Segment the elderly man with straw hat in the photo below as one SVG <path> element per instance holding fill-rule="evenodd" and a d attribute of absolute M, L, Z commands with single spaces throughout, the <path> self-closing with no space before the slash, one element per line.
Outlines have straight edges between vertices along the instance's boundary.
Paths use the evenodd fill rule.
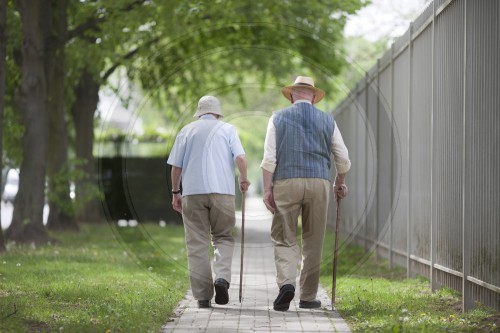
<path fill-rule="evenodd" d="M 324 97 L 325 93 L 314 85 L 314 81 L 311 77 L 298 76 L 293 84 L 282 88 L 282 93 L 293 105 L 274 113 L 269 121 L 264 146 L 264 156 L 261 165 L 263 173 L 264 191 L 264 204 L 273 214 L 271 237 L 273 241 L 279 293 L 273 305 L 275 311 L 287 311 L 295 295 L 296 280 L 299 251 L 297 240 L 297 230 L 298 216 L 302 213 L 302 262 L 300 276 L 300 308 L 318 308 L 322 303 L 316 299 L 318 287 L 323 240 L 326 226 L 331 179 L 330 167 L 332 154 L 337 173 L 334 184 L 334 195 L 342 198 L 347 195 L 347 187 L 345 183 L 345 176 L 351 165 L 341 133 L 332 116 L 313 106 Z"/>
<path fill-rule="evenodd" d="M 193 295 L 200 308 L 209 308 L 215 291 L 215 303 L 220 304 L 227 304 L 229 300 L 228 291 L 231 280 L 231 266 L 234 244 L 232 233 L 235 223 L 235 178 L 234 171 L 236 163 L 239 170 L 239 190 L 246 193 L 250 183 L 247 179 L 246 157 L 235 127 L 220 120 L 223 116 L 219 100 L 213 96 L 204 96 L 199 100 L 197 110 L 194 116 L 196 120 L 185 126 L 178 134 L 167 162 L 172 166 L 171 176 L 172 180 L 173 208 L 182 214 L 184 226 L 191 287 Z M 213 265 L 215 276 L 215 282 L 213 282 L 209 251 L 210 239 L 213 245 L 215 259 Z"/>

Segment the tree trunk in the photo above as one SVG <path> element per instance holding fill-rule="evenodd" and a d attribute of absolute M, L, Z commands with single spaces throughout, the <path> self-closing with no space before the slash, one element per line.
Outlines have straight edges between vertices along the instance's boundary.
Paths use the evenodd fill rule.
<path fill-rule="evenodd" d="M 3 155 L 3 128 L 4 110 L 5 100 L 4 100 L 6 88 L 6 55 L 7 33 L 7 28 L 6 24 L 7 18 L 7 0 L 0 0 L 0 170 L 4 169 L 3 168 L 3 164 L 1 158 Z M 5 242 L 3 234 L 3 230 L 0 222 L 0 252 L 4 252 L 6 250 L 5 246 Z M 0 180 L 0 189 L 3 188 L 1 182 L 1 177 Z M 1 215 L 1 206 L 0 208 L 0 217 Z"/>
<path fill-rule="evenodd" d="M 98 94 L 100 85 L 90 72 L 84 71 L 75 90 L 75 101 L 72 109 L 72 113 L 75 129 L 75 145 L 76 155 L 78 159 L 85 162 L 79 166 L 86 176 L 84 179 L 76 183 L 75 190 L 75 195 L 77 202 L 77 206 L 81 208 L 78 212 L 78 220 L 84 222 L 98 222 L 102 220 L 102 206 L 99 198 L 94 198 L 87 202 L 86 199 L 89 186 L 97 186 L 96 171 L 96 162 L 93 154 L 94 134 L 94 116 L 98 104 L 99 98 Z"/>
<path fill-rule="evenodd" d="M 49 213 L 47 227 L 52 230 L 79 230 L 72 212 L 73 204 L 70 195 L 70 184 L 68 179 L 61 179 L 61 174 L 68 162 L 68 137 L 65 110 L 65 90 L 64 49 L 67 31 L 67 14 L 68 0 L 52 0 L 48 15 L 50 23 L 46 32 L 46 61 L 47 85 L 49 100 L 49 133 L 48 156 L 47 174 L 49 182 Z"/>
<path fill-rule="evenodd" d="M 22 242 L 47 243 L 50 239 L 43 223 L 43 214 L 45 191 L 45 176 L 47 163 L 48 123 L 46 75 L 44 65 L 44 55 L 45 49 L 42 31 L 44 32 L 41 11 L 42 7 L 46 5 L 42 2 L 29 0 L 17 0 L 16 4 L 20 13 L 23 33 L 22 56 L 22 77 L 19 92 L 19 102 L 25 129 L 23 140 L 23 160 L 20 167 L 19 189 L 16 198 L 12 221 L 6 235 L 8 239 Z"/>

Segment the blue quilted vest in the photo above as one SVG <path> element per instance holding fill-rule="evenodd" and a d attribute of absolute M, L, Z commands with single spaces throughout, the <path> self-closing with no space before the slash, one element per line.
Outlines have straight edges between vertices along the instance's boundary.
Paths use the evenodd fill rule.
<path fill-rule="evenodd" d="M 330 150 L 334 128 L 334 120 L 331 115 L 323 112 L 312 105 L 307 103 L 298 103 L 274 113 L 273 121 L 276 129 L 276 145 L 277 165 L 274 174 L 274 180 L 294 178 L 321 178 L 331 181 L 330 168 L 331 164 L 330 155 Z"/>

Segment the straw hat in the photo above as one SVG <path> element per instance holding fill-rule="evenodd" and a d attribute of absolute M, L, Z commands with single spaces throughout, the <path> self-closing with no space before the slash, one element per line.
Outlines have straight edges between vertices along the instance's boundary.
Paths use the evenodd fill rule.
<path fill-rule="evenodd" d="M 195 118 L 198 117 L 198 118 L 206 114 L 212 114 L 220 116 L 222 118 L 223 116 L 219 100 L 216 97 L 212 96 L 204 96 L 199 99 L 197 110 L 193 117 Z"/>
<path fill-rule="evenodd" d="M 317 103 L 322 100 L 325 95 L 324 91 L 314 86 L 314 82 L 313 78 L 309 77 L 302 76 L 298 76 L 295 80 L 294 84 L 282 88 L 282 93 L 288 100 L 292 101 L 291 95 L 294 88 L 298 87 L 301 88 L 305 88 L 311 90 L 315 94 L 314 103 Z"/>

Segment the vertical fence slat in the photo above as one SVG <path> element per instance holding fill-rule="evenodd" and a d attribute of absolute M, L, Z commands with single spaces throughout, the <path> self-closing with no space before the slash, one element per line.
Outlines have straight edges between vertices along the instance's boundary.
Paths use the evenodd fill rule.
<path fill-rule="evenodd" d="M 412 77 L 413 55 L 413 44 L 412 40 L 413 34 L 413 23 L 410 23 L 408 38 L 408 97 L 407 106 L 408 120 L 406 129 L 407 145 L 408 173 L 409 175 L 408 182 L 407 211 L 406 217 L 407 227 L 407 256 L 406 261 L 407 273 L 407 277 L 412 277 L 412 265 L 411 261 L 412 249 L 412 244 L 411 240 L 412 232 L 411 218 L 410 217 L 412 213 L 411 205 L 412 195 L 412 184 L 411 177 L 413 162 L 411 157 L 412 153 L 411 146 L 411 124 L 412 102 L 412 83 L 413 75 Z"/>
<path fill-rule="evenodd" d="M 473 301 L 471 295 L 470 283 L 468 280 L 470 273 L 471 247 L 470 243 L 471 233 L 470 223 L 466 216 L 470 211 L 470 206 L 468 201 L 466 201 L 467 196 L 466 192 L 470 186 L 470 172 L 466 159 L 466 148 L 469 131 L 467 127 L 468 112 L 467 111 L 467 60 L 467 15 L 468 0 L 464 0 L 464 5 L 463 26 L 464 24 L 463 43 L 463 143 L 462 147 L 463 149 L 462 156 L 463 160 L 462 193 L 463 202 L 462 205 L 462 267 L 463 272 L 462 285 L 462 307 L 465 312 L 473 308 Z"/>
<path fill-rule="evenodd" d="M 430 207 L 431 211 L 431 230 L 430 251 L 431 255 L 430 262 L 430 273 L 431 288 L 433 291 L 437 289 L 437 279 L 436 270 L 434 266 L 436 262 L 436 250 L 437 228 L 436 219 L 434 214 L 435 208 L 435 183 L 434 179 L 435 175 L 432 171 L 434 162 L 434 141 L 436 129 L 434 124 L 435 96 L 435 48 L 436 40 L 435 35 L 436 7 L 436 3 L 434 0 L 432 4 L 433 9 L 432 14 L 433 15 L 432 22 L 432 54 L 431 71 L 432 73 L 431 84 L 432 89 L 431 92 L 431 148 L 430 156 L 431 162 L 431 172 L 430 176 L 431 180 L 431 191 L 430 195 L 431 199 L 431 203 Z"/>
<path fill-rule="evenodd" d="M 390 182 L 391 194 L 390 201 L 391 207 L 390 211 L 389 240 L 389 267 L 393 268 L 394 264 L 393 247 L 393 232 L 394 200 L 396 190 L 395 189 L 395 184 L 394 177 L 390 176 Z M 395 125 L 394 122 L 394 77 L 395 73 L 394 68 L 394 54 L 395 46 L 393 42 L 391 45 L 391 59 L 390 63 L 391 69 L 391 89 L 390 108 L 391 130 L 391 144 L 396 141 L 396 137 L 393 130 Z M 395 175 L 397 169 L 394 166 L 394 156 L 396 148 L 394 143 L 391 147 L 391 156 L 390 154 L 391 161 L 391 175 Z"/>

